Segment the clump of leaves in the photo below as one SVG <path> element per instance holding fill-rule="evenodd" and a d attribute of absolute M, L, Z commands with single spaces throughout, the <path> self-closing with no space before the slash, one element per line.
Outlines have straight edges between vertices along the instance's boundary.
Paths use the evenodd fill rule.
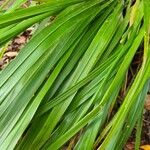
<path fill-rule="evenodd" d="M 150 51 L 149 44 L 150 22 L 150 0 L 137 0 L 134 4 L 128 0 L 120 1 L 122 0 L 71 0 L 43 1 L 38 5 L 25 8 L 20 7 L 26 0 L 17 0 L 6 10 L 3 9 L 5 5 L 1 6 L 0 19 L 0 46 L 3 47 L 13 38 L 31 26 L 37 24 L 32 38 L 20 52 L 18 56 L 0 73 L 0 149 L 41 149 L 56 150 L 61 148 L 65 145 L 74 149 L 90 149 L 111 150 L 122 149 L 126 143 L 134 127 L 138 122 L 139 128 L 137 135 L 135 147 L 139 150 L 140 141 L 141 121 L 145 98 L 149 89 L 150 65 Z M 143 61 L 139 69 L 134 75 L 130 84 L 128 85 L 120 107 L 116 109 L 116 104 L 121 101 L 118 98 L 123 86 L 127 83 L 126 76 L 132 62 L 138 50 L 143 51 Z M 75 140 L 71 141 L 72 137 L 79 137 Z"/>

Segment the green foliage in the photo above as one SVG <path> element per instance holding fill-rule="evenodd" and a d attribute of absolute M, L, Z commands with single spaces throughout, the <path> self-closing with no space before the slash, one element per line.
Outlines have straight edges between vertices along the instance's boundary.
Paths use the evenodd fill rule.
<path fill-rule="evenodd" d="M 149 37 L 150 21 L 149 0 L 138 1 L 134 4 L 127 0 L 122 1 L 108 0 L 62 0 L 40 1 L 44 3 L 26 8 L 19 7 L 26 1 L 22 0 L 17 0 L 6 10 L 3 9 L 6 3 L 1 7 L 2 11 L 0 17 L 0 46 L 4 49 L 10 40 L 24 31 L 29 27 L 36 24 L 37 28 L 29 42 L 21 50 L 18 56 L 4 69 L 0 73 L 0 149 L 13 149 L 24 150 L 41 149 L 56 150 L 61 148 L 67 143 L 77 150 L 91 150 L 97 148 L 101 150 L 119 150 L 123 148 L 137 122 L 139 129 L 137 133 L 136 149 L 138 149 L 140 144 L 140 136 L 142 121 L 142 114 L 146 95 L 149 88 L 150 66 L 150 58 Z M 116 109 L 116 106 L 119 101 L 118 97 L 126 80 L 127 73 L 138 50 L 144 51 L 143 60 L 139 70 L 135 74 L 125 93 L 120 107 Z M 77 142 L 70 143 L 71 137 L 78 137 Z M 50 20 L 51 16 L 55 16 L 53 20 Z"/>

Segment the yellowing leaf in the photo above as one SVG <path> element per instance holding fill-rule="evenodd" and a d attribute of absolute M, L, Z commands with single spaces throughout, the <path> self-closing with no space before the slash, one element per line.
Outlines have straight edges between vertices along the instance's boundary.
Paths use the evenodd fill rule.
<path fill-rule="evenodd" d="M 144 145 L 140 147 L 141 149 L 146 150 L 150 150 L 150 145 Z"/>

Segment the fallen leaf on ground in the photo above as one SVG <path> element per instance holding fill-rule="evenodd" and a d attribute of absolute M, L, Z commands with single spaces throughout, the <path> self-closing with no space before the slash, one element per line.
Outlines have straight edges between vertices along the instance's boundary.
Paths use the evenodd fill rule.
<path fill-rule="evenodd" d="M 134 150 L 134 143 L 130 142 L 132 143 L 127 143 L 124 149 L 125 150 Z"/>
<path fill-rule="evenodd" d="M 142 150 L 150 150 L 150 145 L 144 145 L 140 147 Z"/>
<path fill-rule="evenodd" d="M 21 36 L 17 38 L 13 41 L 16 43 L 19 44 L 24 44 L 26 41 L 26 37 L 25 36 Z"/>
<path fill-rule="evenodd" d="M 16 52 L 8 52 L 4 54 L 6 55 L 5 56 L 12 58 L 17 56 L 19 54 Z"/>
<path fill-rule="evenodd" d="M 148 95 L 145 103 L 145 109 L 150 110 L 150 95 Z"/>
<path fill-rule="evenodd" d="M 1 59 L 0 60 L 0 66 L 2 66 L 3 65 L 3 61 L 5 60 Z"/>

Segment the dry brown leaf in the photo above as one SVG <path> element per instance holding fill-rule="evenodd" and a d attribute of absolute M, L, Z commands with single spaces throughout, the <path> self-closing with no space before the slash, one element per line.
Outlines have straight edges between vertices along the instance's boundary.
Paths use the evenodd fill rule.
<path fill-rule="evenodd" d="M 144 145 L 140 147 L 142 150 L 150 150 L 150 145 Z"/>
<path fill-rule="evenodd" d="M 124 149 L 127 150 L 134 150 L 134 143 L 130 142 L 131 143 L 127 143 Z"/>
<path fill-rule="evenodd" d="M 4 61 L 3 59 L 0 59 L 0 66 L 2 66 Z"/>
<path fill-rule="evenodd" d="M 17 38 L 13 41 L 16 43 L 19 44 L 24 44 L 26 41 L 26 37 L 25 36 L 21 36 Z"/>
<path fill-rule="evenodd" d="M 150 110 L 150 95 L 148 95 L 145 103 L 145 109 Z"/>
<path fill-rule="evenodd" d="M 6 52 L 4 56 L 6 56 L 12 58 L 17 56 L 18 54 L 18 52 L 7 52 L 7 54 Z"/>

